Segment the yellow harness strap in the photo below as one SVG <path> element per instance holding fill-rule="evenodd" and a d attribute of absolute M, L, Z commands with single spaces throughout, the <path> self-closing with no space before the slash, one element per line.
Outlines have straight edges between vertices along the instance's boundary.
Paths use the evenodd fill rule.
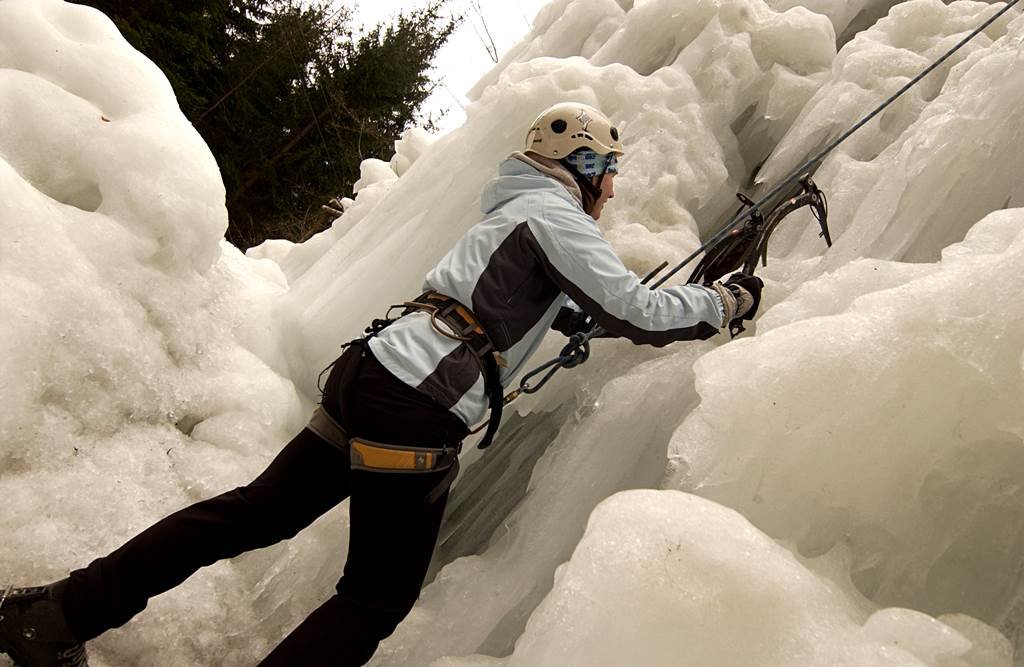
<path fill-rule="evenodd" d="M 354 438 L 350 441 L 351 453 L 351 464 L 353 468 L 372 470 L 407 471 L 430 471 L 438 467 L 443 449 L 439 450 L 389 445 Z"/>
<path fill-rule="evenodd" d="M 325 411 L 322 406 L 317 406 L 307 427 L 317 435 L 334 446 L 349 453 L 352 467 L 371 471 L 426 472 L 450 466 L 457 457 L 459 448 L 426 448 L 378 443 L 358 438 L 349 438 L 344 428 Z"/>

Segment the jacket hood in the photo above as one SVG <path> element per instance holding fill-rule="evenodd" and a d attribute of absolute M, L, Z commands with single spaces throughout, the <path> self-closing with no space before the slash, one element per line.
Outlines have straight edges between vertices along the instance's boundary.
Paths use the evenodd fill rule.
<path fill-rule="evenodd" d="M 485 187 L 481 196 L 481 211 L 486 215 L 520 195 L 545 191 L 550 192 L 570 202 L 582 212 L 583 210 L 578 200 L 567 190 L 565 185 L 553 176 L 544 173 L 528 163 L 523 161 L 514 154 L 499 165 L 498 176 L 490 181 Z"/>

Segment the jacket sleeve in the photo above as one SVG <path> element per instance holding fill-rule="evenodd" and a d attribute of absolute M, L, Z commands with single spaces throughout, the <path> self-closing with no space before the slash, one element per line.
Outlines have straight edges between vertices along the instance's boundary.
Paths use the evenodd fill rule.
<path fill-rule="evenodd" d="M 565 204 L 553 203 L 541 198 L 539 215 L 530 215 L 527 221 L 528 232 L 525 236 L 549 278 L 571 299 L 602 327 L 614 334 L 628 338 L 634 343 L 661 346 L 680 340 L 706 339 L 718 332 L 723 323 L 724 309 L 719 296 L 711 289 L 696 285 L 687 285 L 653 290 L 642 284 L 639 278 L 625 267 L 589 217 Z"/>
<path fill-rule="evenodd" d="M 566 296 L 551 326 L 551 329 L 559 332 L 568 337 L 584 331 L 589 328 L 589 316 L 576 304 L 570 298 Z"/>
<path fill-rule="evenodd" d="M 588 314 L 567 296 L 564 299 L 565 304 L 561 306 L 552 324 L 551 329 L 559 332 L 568 337 L 578 333 L 588 332 L 595 324 Z M 620 337 L 610 331 L 606 331 L 595 338 L 615 338 Z"/>

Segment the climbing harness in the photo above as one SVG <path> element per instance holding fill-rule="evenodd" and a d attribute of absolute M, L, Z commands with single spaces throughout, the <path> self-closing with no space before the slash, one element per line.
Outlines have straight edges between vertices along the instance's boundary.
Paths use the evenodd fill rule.
<path fill-rule="evenodd" d="M 806 180 L 813 187 L 808 175 L 828 154 L 944 62 L 951 56 L 1020 1 L 1012 0 L 868 114 L 828 144 L 811 158 L 795 169 L 757 201 L 753 202 L 744 196 L 739 196 L 745 206 L 716 234 L 654 283 L 650 288 L 655 290 L 700 255 L 714 248 L 719 248 L 721 243 L 732 235 L 747 239 L 756 234 L 763 240 L 763 244 L 734 244 L 738 248 L 750 248 L 750 254 L 741 253 L 743 266 L 753 269 L 758 256 L 765 257 L 768 235 L 763 233 L 769 219 L 777 209 L 773 209 L 769 216 L 763 217 L 761 210 L 781 192 L 794 182 Z M 600 326 L 594 326 L 587 332 L 573 335 L 559 356 L 524 375 L 519 388 L 505 397 L 504 402 L 509 403 L 522 395 L 536 392 L 561 368 L 569 368 L 581 365 L 589 356 L 589 340 L 608 333 Z M 804 194 L 811 198 L 815 196 L 820 197 L 820 204 L 808 202 L 820 222 L 827 245 L 832 246 L 825 216 L 827 210 L 823 194 L 814 185 L 814 193 L 805 187 Z M 729 253 L 728 242 L 718 257 L 707 261 L 711 268 L 719 268 L 737 259 Z M 530 385 L 530 380 L 544 370 L 548 371 L 537 385 Z M 761 219 L 762 232 L 755 232 L 757 218 Z M 736 229 L 743 223 L 748 223 L 749 232 Z M 776 224 L 789 213 L 784 213 L 777 217 Z M 706 268 L 701 275 L 709 273 Z"/>
<path fill-rule="evenodd" d="M 481 371 L 484 381 L 484 389 L 488 397 L 490 413 L 489 419 L 470 433 L 474 434 L 487 429 L 476 447 L 484 449 L 490 445 L 499 426 L 504 405 L 503 390 L 500 379 L 500 368 L 507 367 L 507 362 L 497 349 L 473 312 L 457 300 L 435 291 L 427 291 L 413 300 L 390 306 L 383 318 L 374 319 L 366 329 L 364 338 L 347 343 L 344 347 L 355 344 L 363 344 L 402 317 L 417 312 L 426 312 L 430 314 L 430 322 L 435 331 L 441 335 L 460 342 L 471 352 Z M 319 425 L 328 435 L 317 433 L 332 442 L 336 441 L 328 437 L 332 429 L 323 426 L 322 417 Z M 391 312 L 400 308 L 404 310 L 396 317 L 391 317 Z M 332 367 L 328 366 L 321 374 L 321 378 Z M 440 457 L 439 462 L 447 458 Z"/>
<path fill-rule="evenodd" d="M 463 443 L 442 443 L 437 447 L 425 447 L 379 443 L 352 436 L 327 410 L 322 402 L 314 411 L 307 428 L 348 456 L 352 469 L 380 473 L 430 473 L 447 471 L 425 496 L 425 504 L 434 504 L 448 489 L 459 472 L 458 457 Z M 387 317 L 375 320 L 365 329 L 366 336 L 350 341 L 343 346 L 347 351 L 327 368 L 341 362 L 342 375 L 338 380 L 342 387 L 358 381 L 358 370 L 369 340 L 397 319 Z M 405 307 L 404 315 L 422 309 L 426 301 L 424 294 L 414 302 L 391 307 L 388 312 L 398 307 Z M 465 332 L 466 324 L 458 327 L 452 322 L 453 331 Z M 455 334 L 444 330 L 445 335 L 471 338 L 463 333 Z M 345 361 L 347 355 L 354 355 L 352 359 Z"/>
<path fill-rule="evenodd" d="M 485 434 L 477 445 L 479 449 L 486 449 L 491 443 L 500 423 L 503 405 L 503 389 L 500 379 L 500 367 L 507 367 L 507 363 L 471 310 L 452 297 L 430 290 L 413 301 L 403 303 L 406 308 L 402 316 L 418 311 L 431 312 L 431 324 L 438 333 L 463 343 L 473 354 L 483 375 L 485 392 L 488 396 L 490 413 L 488 421 L 470 433 L 474 434 L 485 428 Z M 450 333 L 438 324 L 438 319 L 456 333 Z"/>

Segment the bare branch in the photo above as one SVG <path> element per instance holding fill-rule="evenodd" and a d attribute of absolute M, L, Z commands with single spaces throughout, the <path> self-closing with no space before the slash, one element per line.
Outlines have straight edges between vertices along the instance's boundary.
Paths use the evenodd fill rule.
<path fill-rule="evenodd" d="M 525 12 L 522 7 L 521 3 L 517 0 L 514 1 L 524 22 L 526 26 L 528 31 L 532 31 L 533 27 L 531 20 L 527 16 Z"/>
<path fill-rule="evenodd" d="M 471 0 L 470 5 L 471 11 L 475 14 L 483 28 L 484 33 L 482 36 L 475 23 L 473 24 L 474 30 L 488 54 L 494 63 L 499 63 L 499 58 L 498 51 L 484 16 L 479 0 Z"/>
<path fill-rule="evenodd" d="M 452 90 L 446 83 L 442 85 L 456 103 L 465 111 L 465 106 L 456 94 Z"/>

